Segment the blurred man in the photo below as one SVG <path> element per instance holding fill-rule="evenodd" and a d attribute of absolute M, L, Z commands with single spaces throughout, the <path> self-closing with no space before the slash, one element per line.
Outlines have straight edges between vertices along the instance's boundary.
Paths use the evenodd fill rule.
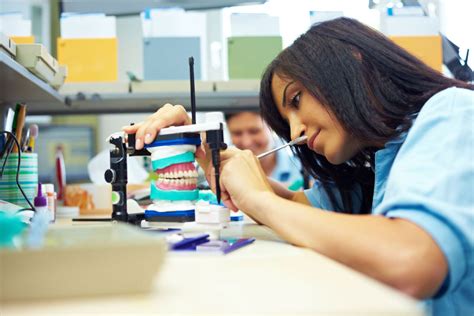
<path fill-rule="evenodd" d="M 247 149 L 252 151 L 254 156 L 263 153 L 281 144 L 273 138 L 272 133 L 258 113 L 247 111 L 233 114 L 226 114 L 226 120 L 232 143 L 239 149 Z M 300 189 L 302 181 L 302 176 L 300 172 L 300 165 L 299 160 L 289 153 L 287 149 L 283 149 L 260 159 L 261 165 L 266 175 L 277 181 L 281 182 L 292 189 Z"/>

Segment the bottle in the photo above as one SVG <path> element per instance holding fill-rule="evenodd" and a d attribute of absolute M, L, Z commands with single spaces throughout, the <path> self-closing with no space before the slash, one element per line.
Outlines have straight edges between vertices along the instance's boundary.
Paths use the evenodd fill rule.
<path fill-rule="evenodd" d="M 42 186 L 40 182 L 38 182 L 38 188 L 37 195 L 34 199 L 34 206 L 36 210 L 37 213 L 48 212 L 49 212 L 47 206 L 47 200 L 46 196 L 43 195 L 42 190 Z"/>
<path fill-rule="evenodd" d="M 63 202 L 64 204 L 65 197 L 66 175 L 65 167 L 64 162 L 63 149 L 62 145 L 58 145 L 56 149 L 56 159 L 55 166 L 56 171 L 55 178 L 58 191 L 57 196 L 58 202 L 62 204 Z"/>
<path fill-rule="evenodd" d="M 44 184 L 43 187 L 43 191 L 45 192 L 47 200 L 47 205 L 50 215 L 50 222 L 54 223 L 56 219 L 56 202 L 57 196 L 55 191 L 54 193 L 54 185 L 52 184 Z"/>
<path fill-rule="evenodd" d="M 33 248 L 40 248 L 43 246 L 45 233 L 47 232 L 50 219 L 49 212 L 47 206 L 47 201 L 46 196 L 43 195 L 42 190 L 42 186 L 40 182 L 38 182 L 38 190 L 37 195 L 34 199 L 35 214 L 31 220 L 31 223 L 28 237 L 27 238 L 27 243 L 28 247 Z"/>

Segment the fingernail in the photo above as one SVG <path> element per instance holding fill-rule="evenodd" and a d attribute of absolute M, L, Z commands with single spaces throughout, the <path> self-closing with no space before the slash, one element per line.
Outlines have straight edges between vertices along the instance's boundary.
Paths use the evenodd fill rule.
<path fill-rule="evenodd" d="M 146 134 L 145 137 L 145 143 L 149 144 L 150 142 L 151 144 L 152 140 L 151 134 Z"/>
<path fill-rule="evenodd" d="M 142 145 L 142 143 L 141 139 L 137 138 L 139 139 L 136 139 L 135 144 L 136 142 L 136 149 L 141 149 Z"/>

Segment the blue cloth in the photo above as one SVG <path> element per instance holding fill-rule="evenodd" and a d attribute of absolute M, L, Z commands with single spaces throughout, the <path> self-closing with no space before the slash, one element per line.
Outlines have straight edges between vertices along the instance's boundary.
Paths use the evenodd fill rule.
<path fill-rule="evenodd" d="M 290 185 L 295 182 L 302 179 L 301 168 L 301 164 L 299 160 L 291 153 L 287 149 L 283 149 L 276 152 L 276 165 L 270 176 L 274 180 Z"/>
<path fill-rule="evenodd" d="M 321 182 L 316 180 L 311 188 L 304 191 L 306 197 L 312 206 L 325 210 L 335 211 L 335 207 L 330 200 L 329 195 L 323 187 Z M 351 194 L 352 199 L 355 210 L 360 210 L 362 202 L 362 192 L 359 185 Z M 335 197 L 338 204 L 342 205 L 342 199 L 340 194 L 335 185 L 333 186 L 329 186 L 328 190 L 329 189 Z"/>
<path fill-rule="evenodd" d="M 433 316 L 474 315 L 474 91 L 456 88 L 450 88 L 438 93 L 428 100 L 418 115 L 408 133 L 396 140 L 387 143 L 384 148 L 376 152 L 375 161 L 375 184 L 372 213 L 388 217 L 408 219 L 426 231 L 438 245 L 447 259 L 449 272 L 441 288 L 433 298 L 425 301 L 428 310 Z M 320 194 L 320 186 L 316 185 L 312 190 L 305 192 L 311 204 L 318 207 L 330 205 L 326 199 L 327 195 Z"/>

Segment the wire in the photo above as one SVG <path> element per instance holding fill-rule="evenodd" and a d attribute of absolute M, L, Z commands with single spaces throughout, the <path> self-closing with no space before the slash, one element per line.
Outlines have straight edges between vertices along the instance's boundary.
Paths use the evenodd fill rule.
<path fill-rule="evenodd" d="M 14 134 L 8 131 L 0 131 L 0 133 L 9 135 L 13 139 L 15 143 L 18 148 L 18 158 L 16 176 L 16 183 L 25 200 L 26 200 L 32 211 L 36 212 L 36 210 L 34 206 L 33 206 L 21 187 L 20 183 L 19 182 L 19 178 L 21 159 L 21 148 L 18 140 Z M 4 169 L 9 156 L 13 148 L 13 147 L 9 148 L 6 148 L 6 153 L 5 160 L 3 164 L 0 176 L 3 176 Z"/>

